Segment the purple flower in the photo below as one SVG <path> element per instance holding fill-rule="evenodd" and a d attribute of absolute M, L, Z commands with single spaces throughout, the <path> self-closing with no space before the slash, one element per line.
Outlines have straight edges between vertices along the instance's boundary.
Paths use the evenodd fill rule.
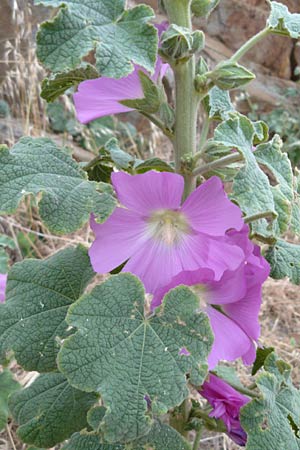
<path fill-rule="evenodd" d="M 235 270 L 227 270 L 223 273 L 222 278 L 216 281 L 213 273 L 209 270 L 200 269 L 193 271 L 184 271 L 176 275 L 169 284 L 157 290 L 152 301 L 152 310 L 161 304 L 164 295 L 171 289 L 182 284 L 194 287 L 200 298 L 200 308 L 206 312 L 209 318 L 214 336 L 214 343 L 208 359 L 210 370 L 221 360 L 233 361 L 241 356 L 245 364 L 250 364 L 256 359 L 256 342 L 260 334 L 260 328 L 258 317 L 261 303 L 262 285 L 268 276 L 270 269 L 266 260 L 261 256 L 259 247 L 254 245 L 248 238 L 249 228 L 246 224 L 241 231 L 230 230 L 223 241 L 238 246 L 243 252 L 244 258 Z"/>
<path fill-rule="evenodd" d="M 201 396 L 208 400 L 213 409 L 209 416 L 222 420 L 226 426 L 229 437 L 236 443 L 241 446 L 245 446 L 247 438 L 246 432 L 242 429 L 239 418 L 241 408 L 251 400 L 248 397 L 244 396 L 234 389 L 224 381 L 214 375 L 210 374 L 209 377 L 209 381 L 206 381 L 199 392 Z"/>
<path fill-rule="evenodd" d="M 0 303 L 3 303 L 5 300 L 5 295 L 7 280 L 7 274 L 1 274 L 0 272 Z"/>
<path fill-rule="evenodd" d="M 103 77 L 85 81 L 79 84 L 78 90 L 73 96 L 78 120 L 83 123 L 87 123 L 100 117 L 132 111 L 134 109 L 124 106 L 119 102 L 123 100 L 144 98 L 143 90 L 140 82 L 139 71 L 141 70 L 146 73 L 144 69 L 136 65 L 134 71 L 128 76 L 118 79 Z M 157 82 L 163 78 L 169 66 L 168 64 L 164 64 L 158 56 L 154 73 L 151 77 L 152 81 Z M 166 22 L 156 25 L 159 36 L 165 31 L 168 25 Z"/>
<path fill-rule="evenodd" d="M 125 207 L 118 207 L 105 223 L 99 224 L 92 218 L 91 225 L 96 237 L 90 249 L 89 253 L 93 267 L 96 272 L 107 273 L 127 260 L 123 271 L 130 272 L 138 276 L 144 284 L 147 292 L 152 293 L 169 284 L 176 275 L 183 271 L 193 271 L 201 269 L 208 269 L 213 279 L 220 280 L 225 270 L 237 270 L 245 259 L 244 249 L 226 236 L 226 231 L 230 229 L 240 230 L 243 226 L 242 214 L 239 208 L 228 200 L 219 177 L 212 177 L 196 189 L 180 207 L 184 184 L 183 177 L 178 174 L 150 171 L 144 174 L 132 176 L 123 172 L 112 173 L 112 182 L 120 202 Z"/>

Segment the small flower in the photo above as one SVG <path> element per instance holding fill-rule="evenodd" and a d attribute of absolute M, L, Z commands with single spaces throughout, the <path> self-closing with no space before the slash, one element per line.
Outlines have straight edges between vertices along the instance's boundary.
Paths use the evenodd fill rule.
<path fill-rule="evenodd" d="M 1 274 L 0 272 L 0 303 L 3 303 L 5 300 L 5 295 L 7 280 L 7 274 Z"/>
<path fill-rule="evenodd" d="M 248 397 L 244 396 L 234 389 L 224 381 L 214 375 L 210 374 L 209 377 L 209 381 L 206 381 L 199 392 L 201 396 L 208 400 L 213 409 L 209 415 L 217 419 L 221 419 L 226 426 L 229 437 L 236 443 L 241 446 L 245 446 L 247 440 L 247 436 L 240 423 L 239 417 L 241 408 L 251 400 Z"/>
<path fill-rule="evenodd" d="M 200 302 L 200 308 L 206 312 L 209 318 L 214 336 L 214 343 L 208 359 L 210 370 L 221 360 L 233 361 L 242 356 L 244 364 L 251 364 L 256 358 L 256 342 L 260 334 L 260 327 L 258 319 L 262 294 L 262 285 L 268 276 L 270 270 L 269 265 L 260 252 L 260 248 L 252 243 L 248 238 L 249 228 L 246 224 L 241 231 L 229 230 L 226 235 L 225 241 L 239 247 L 244 252 L 244 259 L 235 270 L 226 270 L 223 274 L 221 279 L 216 281 L 213 273 L 209 270 L 184 271 L 176 275 L 169 284 L 157 290 L 151 304 L 152 310 L 160 305 L 165 294 L 171 289 L 182 284 L 190 286 L 199 294 Z"/>
<path fill-rule="evenodd" d="M 132 99 L 139 99 L 144 97 L 143 91 L 139 76 L 140 69 L 146 73 L 144 69 L 135 65 L 134 71 L 127 76 L 119 79 L 104 77 L 84 81 L 78 85 L 78 90 L 73 96 L 78 120 L 84 124 L 101 117 L 116 114 L 132 111 L 133 109 L 122 105 L 120 101 Z M 157 82 L 163 78 L 169 66 L 163 63 L 158 56 L 156 63 L 155 72 L 151 77 L 152 81 Z M 159 36 L 168 26 L 165 21 L 161 24 L 156 24 Z"/>
<path fill-rule="evenodd" d="M 152 293 L 171 282 L 172 278 L 181 272 L 201 269 L 211 269 L 214 279 L 220 280 L 225 270 L 236 270 L 245 259 L 244 250 L 226 237 L 226 231 L 230 229 L 240 230 L 243 226 L 242 214 L 240 209 L 230 201 L 224 191 L 222 183 L 219 178 L 213 177 L 197 188 L 180 207 L 184 183 L 183 176 L 172 173 L 150 171 L 144 174 L 132 176 L 123 172 L 112 173 L 112 182 L 120 202 L 124 207 L 118 207 L 105 223 L 99 224 L 92 218 L 91 225 L 96 237 L 89 252 L 94 271 L 102 273 L 108 272 L 127 261 L 123 271 L 130 272 L 138 276 L 143 282 L 148 293 Z"/>

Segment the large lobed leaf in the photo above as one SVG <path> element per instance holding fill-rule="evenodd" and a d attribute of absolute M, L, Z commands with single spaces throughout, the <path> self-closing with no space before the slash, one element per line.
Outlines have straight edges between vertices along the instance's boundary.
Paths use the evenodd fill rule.
<path fill-rule="evenodd" d="M 266 254 L 266 258 L 269 262 L 271 266 L 271 272 L 270 276 L 276 279 L 281 279 L 287 277 L 295 284 L 300 285 L 300 245 L 290 243 L 283 240 L 279 239 L 274 246 L 270 247 Z"/>
<path fill-rule="evenodd" d="M 153 73 L 157 49 L 157 30 L 147 22 L 154 17 L 153 11 L 149 6 L 141 5 L 125 11 L 125 0 L 76 0 L 36 0 L 35 3 L 55 7 L 64 4 L 53 21 L 45 22 L 41 27 L 37 37 L 37 53 L 40 60 L 46 67 L 56 72 L 68 69 L 74 69 L 90 51 L 96 49 L 96 66 L 102 75 L 117 78 L 127 76 L 133 69 L 133 63 L 138 64 Z"/>
<path fill-rule="evenodd" d="M 199 299 L 186 287 L 180 287 L 168 293 L 162 306 L 155 317 L 144 317 L 144 288 L 137 278 L 130 274 L 121 274 L 112 277 L 70 307 L 67 320 L 70 325 L 79 329 L 76 334 L 65 340 L 59 355 L 59 368 L 67 377 L 73 386 L 89 391 L 96 391 L 100 393 L 107 410 L 101 426 L 105 438 L 110 442 L 127 442 L 147 433 L 151 426 L 151 417 L 147 412 L 146 396 L 150 399 L 152 412 L 160 414 L 181 403 L 188 396 L 186 374 L 190 373 L 192 382 L 198 385 L 203 381 L 207 371 L 206 359 L 211 347 L 213 338 L 210 330 L 208 318 L 202 313 L 194 313 L 199 307 Z M 189 350 L 190 356 L 182 355 L 181 348 Z"/>
<path fill-rule="evenodd" d="M 27 370 L 36 370 L 40 372 L 56 370 L 56 358 L 59 348 L 59 342 L 70 334 L 65 319 L 69 306 L 81 296 L 94 274 L 85 248 L 80 246 L 76 248 L 68 248 L 57 253 L 44 261 L 29 259 L 14 265 L 9 274 L 5 304 L 0 304 L 0 356 L 5 357 L 6 351 L 13 350 L 17 361 Z"/>
<path fill-rule="evenodd" d="M 94 393 L 87 393 L 73 388 L 62 374 L 58 373 L 41 374 L 28 388 L 19 391 L 10 397 L 9 406 L 14 418 L 19 425 L 17 433 L 23 442 L 35 445 L 38 447 L 45 447 L 49 448 L 71 436 L 74 432 L 78 431 L 87 426 L 87 413 L 97 400 L 98 396 Z"/>
<path fill-rule="evenodd" d="M 274 33 L 283 35 L 298 39 L 300 36 L 300 14 L 293 13 L 295 14 L 290 13 L 286 5 L 279 3 L 275 1 L 270 1 L 271 13 L 269 18 L 267 24 Z"/>
<path fill-rule="evenodd" d="M 282 361 L 278 361 L 272 352 L 266 359 L 264 364 L 265 370 L 262 374 L 257 377 L 256 384 L 260 391 L 260 396 L 249 403 L 241 409 L 240 417 L 242 426 L 247 433 L 247 450 L 268 450 L 272 449 L 281 450 L 300 450 L 300 439 L 299 435 L 300 423 L 300 392 L 292 384 L 289 374 L 289 366 Z"/>
<path fill-rule="evenodd" d="M 89 218 L 91 212 L 94 212 L 99 220 L 105 220 L 112 212 L 115 206 L 115 201 L 112 196 L 106 193 L 101 194 L 97 191 L 98 187 L 97 183 L 88 181 L 86 173 L 80 169 L 79 165 L 62 149 L 58 148 L 54 142 L 46 138 L 25 138 L 21 139 L 10 151 L 4 149 L 0 149 L 0 163 L 1 167 L 0 178 L 0 214 L 13 213 L 24 196 L 32 194 L 36 196 L 42 194 L 39 204 L 39 210 L 42 219 L 51 231 L 62 234 L 74 231 L 81 227 Z"/>

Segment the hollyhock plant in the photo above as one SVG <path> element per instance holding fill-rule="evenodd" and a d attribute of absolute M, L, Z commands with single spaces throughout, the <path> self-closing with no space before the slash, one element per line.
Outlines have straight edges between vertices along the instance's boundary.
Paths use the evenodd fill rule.
<path fill-rule="evenodd" d="M 112 182 L 122 207 L 118 207 L 105 223 L 99 224 L 92 218 L 91 225 L 96 237 L 90 249 L 89 253 L 94 270 L 101 273 L 106 273 L 128 260 L 123 270 L 137 275 L 143 282 L 148 293 L 152 293 L 171 282 L 172 278 L 181 272 L 202 269 L 210 269 L 213 279 L 220 280 L 226 270 L 236 271 L 245 259 L 244 249 L 233 240 L 228 239 L 226 232 L 230 229 L 241 230 L 243 226 L 242 214 L 239 208 L 229 200 L 219 178 L 213 177 L 200 186 L 181 204 L 184 186 L 184 180 L 182 176 L 172 173 L 150 171 L 140 175 L 132 175 L 122 172 L 112 173 Z"/>
<path fill-rule="evenodd" d="M 228 434 L 234 442 L 241 446 L 245 446 L 247 440 L 247 436 L 240 423 L 239 416 L 241 407 L 247 404 L 250 400 L 249 398 L 241 394 L 230 386 L 230 385 L 213 374 L 209 374 L 209 381 L 206 381 L 199 392 L 201 396 L 208 400 L 213 409 L 209 415 L 217 419 L 221 419 L 224 423 L 227 429 Z"/>
<path fill-rule="evenodd" d="M 125 77 L 119 79 L 115 79 L 106 77 L 102 77 L 95 79 L 87 80 L 79 84 L 78 90 L 73 96 L 77 117 L 80 122 L 87 123 L 100 117 L 132 111 L 133 109 L 126 106 L 119 102 L 126 100 L 141 99 L 144 95 L 139 76 L 139 70 L 146 71 L 140 67 L 135 65 L 132 73 Z M 154 73 L 151 77 L 152 81 L 159 82 L 165 75 L 170 65 L 163 63 L 159 56 L 157 59 Z M 167 21 L 160 24 L 156 24 L 159 36 L 167 29 Z"/>
<path fill-rule="evenodd" d="M 7 280 L 7 274 L 0 274 L 0 303 L 3 303 L 5 300 L 5 295 Z"/>
<path fill-rule="evenodd" d="M 213 273 L 209 270 L 184 271 L 175 276 L 169 284 L 156 292 L 151 304 L 152 310 L 160 305 L 165 294 L 171 289 L 181 284 L 192 286 L 199 292 L 200 304 L 201 309 L 205 311 L 209 317 L 214 337 L 214 343 L 208 359 L 210 370 L 221 360 L 232 361 L 242 356 L 244 364 L 250 364 L 255 360 L 256 352 L 256 342 L 260 334 L 260 329 L 258 317 L 261 304 L 262 286 L 269 274 L 269 265 L 260 253 L 260 249 L 248 239 L 249 228 L 246 224 L 241 231 L 232 230 L 227 232 L 225 241 L 237 245 L 243 250 L 245 257 L 238 268 L 234 271 L 226 270 L 220 280 L 214 280 Z"/>

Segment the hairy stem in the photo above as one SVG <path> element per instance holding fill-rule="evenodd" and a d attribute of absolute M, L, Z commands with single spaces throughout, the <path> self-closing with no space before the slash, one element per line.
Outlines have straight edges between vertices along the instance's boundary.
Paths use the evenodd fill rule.
<path fill-rule="evenodd" d="M 255 35 L 249 40 L 238 50 L 236 52 L 230 59 L 231 62 L 237 62 L 250 50 L 259 42 L 269 34 L 270 34 L 270 30 L 267 26 L 266 28 L 262 30 L 258 33 Z"/>
<path fill-rule="evenodd" d="M 244 218 L 245 223 L 250 223 L 257 220 L 266 218 L 273 219 L 274 219 L 274 212 L 270 211 L 264 211 L 251 216 L 248 216 Z"/>
<path fill-rule="evenodd" d="M 197 112 L 200 98 L 194 87 L 195 69 L 195 58 L 193 55 L 188 61 L 176 63 L 173 66 L 175 81 L 175 104 L 176 102 L 174 143 L 175 163 L 176 172 L 184 174 L 185 180 L 185 187 L 184 198 L 195 188 L 195 183 L 192 176 L 184 173 L 182 165 L 184 158 L 193 156 L 196 152 L 197 118 Z M 168 16 L 169 22 L 184 27 L 188 28 L 192 31 L 190 0 L 165 0 L 164 3 Z"/>
<path fill-rule="evenodd" d="M 202 427 L 198 430 L 197 430 L 195 438 L 193 445 L 193 449 L 191 450 L 199 450 L 199 447 L 202 435 L 203 428 Z"/>
<path fill-rule="evenodd" d="M 195 169 L 192 173 L 193 176 L 197 176 L 208 172 L 212 170 L 217 168 L 226 166 L 236 162 L 243 161 L 243 157 L 240 153 L 236 153 L 229 155 L 228 155 L 206 164 Z"/>

